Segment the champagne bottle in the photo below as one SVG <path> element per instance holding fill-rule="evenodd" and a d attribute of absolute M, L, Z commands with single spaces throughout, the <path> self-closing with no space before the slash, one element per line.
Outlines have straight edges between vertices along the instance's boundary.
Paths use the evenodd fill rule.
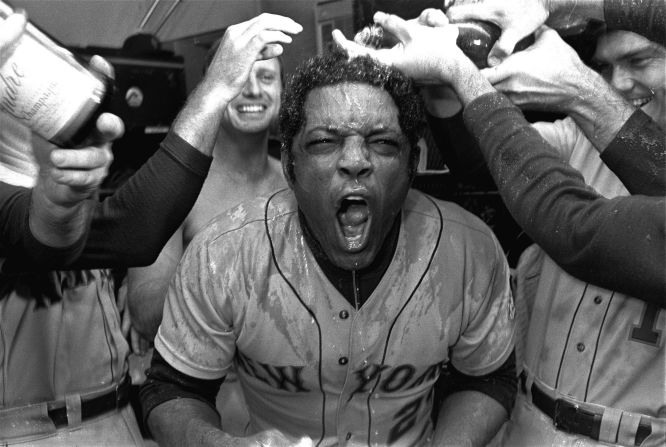
<path fill-rule="evenodd" d="M 459 28 L 459 34 L 456 43 L 461 50 L 470 58 L 478 68 L 484 68 L 488 67 L 487 59 L 491 49 L 502 33 L 500 27 L 491 22 L 476 20 L 462 22 L 452 22 Z M 534 35 L 529 35 L 518 42 L 514 48 L 514 52 L 523 50 L 534 43 Z"/>
<path fill-rule="evenodd" d="M 501 30 L 497 25 L 485 21 L 471 20 L 469 21 L 453 23 L 458 27 L 459 32 L 456 43 L 466 56 L 479 68 L 485 68 L 488 66 L 487 59 L 491 49 L 501 34 Z M 354 37 L 354 41 L 358 44 L 373 48 L 389 48 L 396 44 L 397 40 L 392 36 L 384 32 L 382 27 L 376 24 L 372 24 L 360 30 Z M 534 35 L 529 35 L 517 43 L 514 51 L 519 51 L 528 47 L 534 43 Z"/>
<path fill-rule="evenodd" d="M 111 81 L 107 76 L 87 68 L 69 51 L 59 46 L 32 24 L 28 23 L 23 34 L 12 49 L 3 53 L 0 62 L 0 111 L 8 114 L 44 138 L 61 147 L 71 148 L 80 146 L 95 128 L 97 118 L 109 100 L 112 87 Z M 0 25 L 13 11 L 11 7 L 0 0 Z"/>

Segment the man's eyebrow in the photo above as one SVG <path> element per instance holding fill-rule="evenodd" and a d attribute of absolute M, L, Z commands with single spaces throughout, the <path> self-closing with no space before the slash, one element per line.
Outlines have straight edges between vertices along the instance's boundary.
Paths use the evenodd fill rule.
<path fill-rule="evenodd" d="M 636 57 L 651 57 L 659 54 L 660 50 L 656 45 L 651 44 L 644 46 L 635 48 L 630 50 L 617 59 L 619 61 L 624 61 L 629 60 Z M 605 60 L 600 59 L 593 55 L 591 62 L 598 65 L 603 64 L 608 64 L 609 62 Z M 666 51 L 664 54 L 666 55 Z"/>

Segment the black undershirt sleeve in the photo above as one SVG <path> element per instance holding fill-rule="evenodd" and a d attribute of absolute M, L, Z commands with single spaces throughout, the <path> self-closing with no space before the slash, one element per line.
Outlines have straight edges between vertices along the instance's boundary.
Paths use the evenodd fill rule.
<path fill-rule="evenodd" d="M 435 385 L 434 420 L 437 420 L 436 416 L 442 402 L 451 394 L 461 391 L 467 391 L 471 390 L 480 392 L 494 399 L 504 407 L 509 415 L 513 407 L 517 390 L 517 381 L 515 351 L 512 352 L 502 365 L 494 371 L 484 376 L 472 376 L 466 375 L 456 369 L 449 363 L 443 372 Z"/>
<path fill-rule="evenodd" d="M 640 194 L 650 196 L 661 196 L 666 195 L 666 132 L 660 128 L 658 124 L 638 108 L 623 125 L 609 145 L 601 154 L 601 158 L 608 167 L 613 171 L 632 194 Z"/>
<path fill-rule="evenodd" d="M 145 427 L 148 416 L 153 409 L 164 402 L 175 399 L 184 398 L 194 399 L 204 402 L 217 412 L 215 400 L 224 378 L 209 380 L 195 378 L 180 372 L 167 363 L 157 350 L 154 350 L 150 368 L 146 372 L 147 379 L 140 389 L 139 395 Z"/>
<path fill-rule="evenodd" d="M 34 268 L 50 265 L 63 266 L 68 264 L 77 258 L 83 249 L 87 234 L 85 234 L 70 246 L 59 248 L 51 247 L 40 242 L 31 232 L 29 224 L 29 212 L 32 201 L 32 189 L 11 185 L 0 181 L 0 258 L 9 258 L 9 264 L 16 262 Z M 4 261 L 0 261 L 1 266 Z"/>

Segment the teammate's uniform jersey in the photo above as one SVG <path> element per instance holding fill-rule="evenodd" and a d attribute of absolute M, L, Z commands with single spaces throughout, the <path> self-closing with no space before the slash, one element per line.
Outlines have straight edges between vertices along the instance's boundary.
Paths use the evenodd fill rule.
<path fill-rule="evenodd" d="M 224 376 L 235 360 L 251 414 L 251 432 L 274 428 L 293 436 L 309 435 L 315 442 L 323 438 L 322 444 L 423 445 L 431 433 L 432 387 L 447 361 L 467 375 L 486 375 L 502 365 L 513 349 L 514 309 L 508 281 L 508 268 L 501 248 L 491 231 L 478 219 L 454 204 L 438 201 L 411 190 L 403 208 L 400 233 L 395 254 L 382 280 L 360 309 L 355 309 L 325 277 L 304 239 L 293 194 L 285 189 L 272 197 L 243 204 L 216 219 L 192 240 L 171 284 L 156 341 L 156 349 L 176 369 L 195 378 L 212 379 Z"/>
<path fill-rule="evenodd" d="M 654 305 L 580 281 L 565 273 L 549 256 L 542 256 L 528 333 L 525 366 L 528 378 L 528 390 L 532 381 L 553 398 L 566 398 L 575 403 L 584 402 L 599 405 L 598 410 L 603 412 L 599 439 L 606 442 L 633 446 L 639 421 L 650 422 L 652 434 L 643 442 L 643 446 L 663 446 L 666 442 L 666 362 L 663 333 L 666 328 L 666 311 Z M 540 133 L 569 160 L 570 164 L 581 172 L 587 183 L 602 195 L 609 198 L 629 194 L 618 178 L 604 165 L 595 149 L 570 118 L 551 124 L 537 124 Z M 546 445 L 562 445 L 560 440 L 526 438 L 534 422 L 526 417 L 513 421 L 524 438 L 510 438 L 506 445 Z"/>
<path fill-rule="evenodd" d="M 74 422 L 58 430 L 46 413 L 48 405 L 54 401 L 80 402 L 81 397 L 111 391 L 126 376 L 129 347 L 120 328 L 120 320 L 115 301 L 114 280 L 109 270 L 78 270 L 42 272 L 18 277 L 0 277 L 0 445 L 28 442 L 32 445 L 88 445 L 111 440 L 119 445 L 141 445 L 143 441 L 131 407 L 127 406 L 118 412 L 110 411 L 100 420 L 76 422 L 76 409 L 68 415 Z M 38 170 L 32 155 L 31 134 L 29 130 L 0 112 L 3 133 L 0 142 L 0 180 L 10 184 L 33 187 Z"/>

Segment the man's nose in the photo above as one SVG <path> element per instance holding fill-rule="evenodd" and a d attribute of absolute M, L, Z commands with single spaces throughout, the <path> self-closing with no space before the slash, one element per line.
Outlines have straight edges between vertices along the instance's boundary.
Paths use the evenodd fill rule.
<path fill-rule="evenodd" d="M 612 70 L 610 82 L 613 87 L 620 91 L 628 91 L 634 86 L 634 81 L 630 71 L 620 66 L 614 66 Z"/>
<path fill-rule="evenodd" d="M 243 90 L 243 95 L 247 97 L 256 97 L 260 96 L 261 92 L 258 80 L 254 76 L 250 76 L 244 85 Z"/>
<path fill-rule="evenodd" d="M 345 176 L 353 178 L 358 178 L 367 176 L 372 172 L 373 166 L 370 160 L 370 152 L 362 138 L 348 138 L 343 147 L 341 156 L 338 161 L 338 170 Z"/>

